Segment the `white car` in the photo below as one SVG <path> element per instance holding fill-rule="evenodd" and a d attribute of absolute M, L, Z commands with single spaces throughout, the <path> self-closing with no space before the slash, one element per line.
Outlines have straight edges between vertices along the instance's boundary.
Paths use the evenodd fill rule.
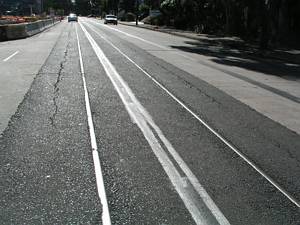
<path fill-rule="evenodd" d="M 112 23 L 113 24 L 117 25 L 118 23 L 117 17 L 114 15 L 106 15 L 104 20 L 104 24 Z"/>
<path fill-rule="evenodd" d="M 69 14 L 68 18 L 68 22 L 73 21 L 74 21 L 78 22 L 78 18 L 76 14 L 70 13 L 72 14 Z"/>

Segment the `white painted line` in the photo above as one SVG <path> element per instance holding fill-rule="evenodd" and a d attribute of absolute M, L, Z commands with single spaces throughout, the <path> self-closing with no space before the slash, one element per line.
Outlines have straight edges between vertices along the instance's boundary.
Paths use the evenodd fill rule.
<path fill-rule="evenodd" d="M 178 51 L 171 48 L 166 47 L 139 37 L 125 32 L 117 29 L 118 28 L 113 28 L 92 20 L 88 20 L 91 22 L 95 24 L 100 25 L 105 28 L 107 28 L 123 34 L 132 38 L 134 38 L 141 41 L 160 48 L 164 50 L 169 51 L 173 54 L 183 57 L 197 63 L 199 63 L 199 60 L 192 57 L 186 55 L 181 52 L 183 51 Z M 210 69 L 225 73 L 225 74 L 231 76 L 230 74 L 229 74 L 221 68 L 218 66 L 214 64 L 214 66 L 211 62 L 202 60 L 201 65 Z M 258 87 L 258 88 L 262 88 L 265 90 L 278 95 L 277 91 L 276 93 L 275 93 L 268 88 L 264 88 L 260 86 L 254 85 Z M 234 77 L 241 80 L 242 80 L 242 81 L 253 85 L 251 82 L 247 81 L 244 80 L 245 79 L 237 78 L 235 75 Z M 279 95 L 279 97 L 284 97 L 281 95 Z M 239 73 L 239 75 L 241 75 L 242 76 L 243 75 Z M 254 80 L 256 82 L 260 82 L 255 80 Z M 292 99 L 288 98 L 286 98 L 290 100 Z M 273 87 L 271 86 L 270 86 L 271 88 Z M 176 37 L 179 38 L 181 37 Z"/>
<path fill-rule="evenodd" d="M 3 60 L 5 62 L 9 60 L 13 57 L 19 53 L 19 51 L 17 51 L 11 55 Z"/>
<path fill-rule="evenodd" d="M 163 90 L 178 103 L 185 109 L 195 118 L 201 123 L 216 136 L 225 144 L 239 156 L 253 168 L 260 174 L 270 183 L 285 196 L 293 203 L 299 208 L 300 208 L 300 202 L 295 198 L 280 185 L 268 175 L 246 156 L 235 147 L 221 135 L 211 127 L 194 112 L 174 95 L 165 87 L 147 72 L 136 63 L 118 48 L 111 42 L 103 36 L 97 31 L 88 24 L 86 23 L 89 27 L 92 30 L 96 33 L 103 39 L 119 52 L 122 55 L 132 63 L 147 76 Z"/>
<path fill-rule="evenodd" d="M 80 65 L 81 72 L 84 90 L 86 107 L 88 122 L 89 131 L 93 157 L 96 179 L 98 195 L 100 199 L 102 206 L 102 224 L 105 225 L 111 225 L 111 221 L 110 216 L 108 204 L 103 177 L 100 160 L 99 157 L 97 144 L 96 139 L 93 122 L 91 111 L 89 98 L 88 91 L 86 83 L 84 69 L 82 56 L 78 33 L 77 29 L 77 25 L 75 26 L 76 32 L 77 42 L 79 55 Z"/>
<path fill-rule="evenodd" d="M 100 25 L 106 28 L 116 31 L 125 35 L 129 37 L 134 38 L 147 43 L 157 47 L 161 48 L 165 50 L 170 50 L 170 48 L 165 47 L 161 45 L 155 43 L 144 39 L 128 33 L 122 31 L 115 28 L 113 28 L 109 26 L 105 25 L 95 21 L 90 21 L 97 24 L 98 25 Z"/>
<path fill-rule="evenodd" d="M 164 50 L 167 50 L 173 52 L 173 53 L 186 58 L 193 61 L 197 61 L 197 60 L 191 57 L 185 55 L 173 49 L 166 47 L 163 46 L 153 42 L 147 40 L 131 34 L 125 32 L 115 28 L 110 27 L 95 21 L 89 21 L 95 24 L 100 25 L 106 28 L 116 31 L 125 35 L 129 37 L 134 38 L 141 41 L 149 44 L 155 46 Z"/>
<path fill-rule="evenodd" d="M 155 124 L 150 115 L 137 99 L 132 91 L 116 70 L 95 41 L 81 23 L 79 23 L 97 56 L 105 71 L 114 86 L 126 108 L 133 121 L 137 124 L 153 151 L 172 183 L 194 220 L 196 224 L 211 224 L 211 219 L 223 225 L 228 225 L 230 224 L 222 213 L 199 182 L 195 176 L 164 135 L 158 126 Z M 176 168 L 151 129 L 150 126 L 153 128 L 158 136 L 175 160 L 178 165 L 186 175 L 186 177 L 181 177 L 179 172 Z M 199 201 L 186 187 L 186 178 L 190 181 L 202 202 L 206 205 L 207 209 L 205 209 L 198 207 Z"/>
<path fill-rule="evenodd" d="M 284 63 L 284 65 L 294 67 L 299 67 L 300 65 L 298 64 L 288 63 Z"/>

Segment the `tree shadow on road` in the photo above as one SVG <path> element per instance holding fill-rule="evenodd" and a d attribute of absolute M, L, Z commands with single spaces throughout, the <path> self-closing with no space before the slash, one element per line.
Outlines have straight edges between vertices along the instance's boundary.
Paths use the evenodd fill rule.
<path fill-rule="evenodd" d="M 184 51 L 211 57 L 211 61 L 222 65 L 239 67 L 245 69 L 270 75 L 275 75 L 288 80 L 300 80 L 300 59 L 299 64 L 295 63 L 300 57 L 300 51 L 294 50 L 297 53 L 290 52 L 284 49 L 274 51 L 262 51 L 252 46 L 244 44 L 242 41 L 228 38 L 223 39 L 206 39 L 199 41 L 186 41 L 187 46 L 171 46 L 172 48 Z"/>

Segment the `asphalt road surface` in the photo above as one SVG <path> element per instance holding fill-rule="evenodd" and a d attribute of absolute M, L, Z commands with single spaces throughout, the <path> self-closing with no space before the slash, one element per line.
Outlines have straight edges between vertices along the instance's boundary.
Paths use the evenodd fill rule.
<path fill-rule="evenodd" d="M 0 43 L 1 88 L 0 103 L 1 122 L 0 151 L 0 224 L 118 224 L 183 225 L 187 224 L 228 225 L 300 225 L 300 105 L 299 65 L 284 67 L 277 62 L 258 65 L 256 70 L 230 65 L 219 64 L 201 52 L 184 50 L 193 46 L 192 40 L 128 26 L 103 25 L 103 21 L 81 17 L 78 23 L 65 21 L 41 34 L 28 39 Z M 260 66 L 269 69 L 269 73 L 259 70 Z M 283 77 L 271 71 L 283 72 Z"/>

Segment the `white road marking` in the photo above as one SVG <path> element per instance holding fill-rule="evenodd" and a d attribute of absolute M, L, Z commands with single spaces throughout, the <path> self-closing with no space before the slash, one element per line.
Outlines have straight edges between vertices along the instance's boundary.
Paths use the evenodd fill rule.
<path fill-rule="evenodd" d="M 96 139 L 93 122 L 90 105 L 89 97 L 86 83 L 84 69 L 82 56 L 78 33 L 77 28 L 75 25 L 77 41 L 79 55 L 80 65 L 81 72 L 84 90 L 86 107 L 88 122 L 89 131 L 91 143 L 94 166 L 96 176 L 96 180 L 98 193 L 102 206 L 102 224 L 105 225 L 111 225 L 111 221 L 110 216 L 108 204 L 103 177 L 100 160 L 99 157 L 97 144 Z"/>
<path fill-rule="evenodd" d="M 167 50 L 173 52 L 173 53 L 186 58 L 193 61 L 197 61 L 197 60 L 191 57 L 185 55 L 173 49 L 166 47 L 163 46 L 153 42 L 147 40 L 131 34 L 125 32 L 109 26 L 107 26 L 98 22 L 92 21 L 91 22 L 109 29 L 116 31 L 125 35 L 136 39 L 149 44 L 160 48 L 164 50 Z"/>
<path fill-rule="evenodd" d="M 188 210 L 197 224 L 211 224 L 211 220 L 223 225 L 228 225 L 230 224 L 226 218 L 215 204 L 206 191 L 202 186 L 184 161 L 176 151 L 157 125 L 155 124 L 150 115 L 143 106 L 142 106 L 126 83 L 119 74 L 100 48 L 95 41 L 81 23 L 79 23 L 97 56 L 105 71 L 119 95 L 128 112 L 132 119 L 139 127 L 162 166 Z M 170 153 L 178 165 L 187 177 L 182 177 L 163 148 L 153 132 L 152 129 L 154 130 Z M 186 178 L 192 185 L 196 193 L 198 193 L 201 200 L 200 204 L 203 203 L 208 207 L 205 209 L 199 207 L 199 200 L 194 198 L 192 192 L 187 189 Z"/>
<path fill-rule="evenodd" d="M 163 46 L 150 41 L 144 39 L 139 37 L 125 32 L 109 26 L 103 25 L 105 24 L 98 23 L 94 21 L 91 21 L 91 22 L 99 24 L 102 26 L 112 30 L 116 31 L 125 35 L 129 37 L 131 37 L 147 43 L 152 45 L 166 50 L 171 50 L 168 48 Z"/>
<path fill-rule="evenodd" d="M 5 62 L 9 60 L 13 57 L 19 53 L 19 51 L 14 52 L 12 55 L 11 55 L 3 60 Z"/>
<path fill-rule="evenodd" d="M 294 67 L 299 67 L 300 65 L 298 64 L 288 63 L 284 63 L 284 65 Z"/>
<path fill-rule="evenodd" d="M 160 48 L 164 50 L 169 51 L 173 54 L 183 57 L 197 63 L 199 63 L 199 60 L 192 57 L 186 55 L 181 52 L 183 51 L 177 51 L 172 48 L 169 48 L 158 44 L 147 40 L 142 38 L 125 32 L 117 29 L 118 28 L 113 28 L 105 25 L 99 22 L 88 20 L 91 22 L 95 24 L 100 25 L 105 28 L 107 28 L 123 34 L 130 37 L 144 42 L 149 44 Z M 206 62 L 202 60 L 201 61 L 202 66 L 207 67 L 210 69 L 223 72 L 224 74 L 224 70 L 218 66 L 216 65 L 211 66 L 213 65 L 208 61 Z M 238 78 L 235 75 L 234 77 L 250 84 L 252 85 L 254 85 L 248 82 L 250 81 L 245 81 L 244 79 Z M 260 86 L 255 85 L 256 87 L 261 88 L 267 91 L 269 91 L 271 90 L 267 88 L 263 88 Z M 232 75 L 228 74 L 225 70 L 225 74 L 230 76 Z M 277 93 L 275 93 L 271 91 L 271 93 L 275 94 Z M 154 50 L 148 50 L 149 52 Z M 279 97 L 284 97 L 280 95 L 279 95 Z M 296 65 L 298 64 L 294 64 L 294 66 Z M 271 86 L 270 86 L 271 88 L 273 87 Z M 176 37 L 179 38 L 181 37 Z"/>
<path fill-rule="evenodd" d="M 185 109 L 195 118 L 202 124 L 210 131 L 220 140 L 225 144 L 239 156 L 262 176 L 286 197 L 299 208 L 300 208 L 300 202 L 288 192 L 279 184 L 268 175 L 261 169 L 251 160 L 228 141 L 220 134 L 216 131 L 203 120 L 194 112 L 174 95 L 165 87 L 147 72 L 136 63 L 118 48 L 111 42 L 103 36 L 97 31 L 89 25 L 90 24 L 84 23 L 92 30 L 96 33 L 104 40 L 108 43 L 114 48 L 122 55 L 132 63 L 147 76 L 163 90 L 178 103 Z"/>

